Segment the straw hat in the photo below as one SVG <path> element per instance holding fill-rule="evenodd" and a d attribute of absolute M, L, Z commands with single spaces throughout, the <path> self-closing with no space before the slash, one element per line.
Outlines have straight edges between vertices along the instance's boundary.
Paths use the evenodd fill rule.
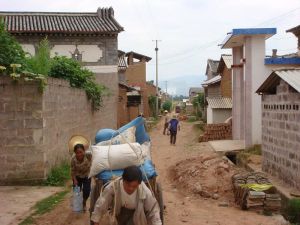
<path fill-rule="evenodd" d="M 73 135 L 69 140 L 68 145 L 69 149 L 69 153 L 72 154 L 73 154 L 74 150 L 74 146 L 78 144 L 82 144 L 83 145 L 85 150 L 86 150 L 90 147 L 91 143 L 90 140 L 89 140 L 85 137 L 81 135 Z"/>

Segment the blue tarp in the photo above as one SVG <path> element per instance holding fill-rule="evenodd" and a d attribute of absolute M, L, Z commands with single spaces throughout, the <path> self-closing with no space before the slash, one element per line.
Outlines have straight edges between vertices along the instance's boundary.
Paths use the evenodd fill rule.
<path fill-rule="evenodd" d="M 142 144 L 147 141 L 150 141 L 150 138 L 145 129 L 144 123 L 144 118 L 142 117 L 137 117 L 137 118 L 133 120 L 129 123 L 120 128 L 116 131 L 117 130 L 107 129 L 102 129 L 97 132 L 95 138 L 95 142 L 96 144 L 100 142 L 109 140 L 113 137 L 117 136 L 118 134 L 123 132 L 129 128 L 135 126 L 136 128 L 135 137 L 136 135 L 136 142 Z"/>
<path fill-rule="evenodd" d="M 144 164 L 139 167 L 141 168 L 143 175 L 143 180 L 146 181 L 145 172 L 147 177 L 149 179 L 150 179 L 157 176 L 156 170 L 155 169 L 153 165 L 151 160 L 145 160 Z M 112 178 L 112 176 L 116 176 L 118 177 L 122 176 L 123 172 L 123 170 L 116 170 L 110 171 L 106 170 L 108 171 L 104 171 L 98 174 L 96 177 L 101 180 L 105 183 L 108 181 L 110 181 Z"/>

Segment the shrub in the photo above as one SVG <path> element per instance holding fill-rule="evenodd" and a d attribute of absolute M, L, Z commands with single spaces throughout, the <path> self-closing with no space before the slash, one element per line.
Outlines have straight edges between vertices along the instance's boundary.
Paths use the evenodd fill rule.
<path fill-rule="evenodd" d="M 57 167 L 52 168 L 44 184 L 48 186 L 64 186 L 65 182 L 70 179 L 70 167 L 69 163 L 66 162 Z"/>
<path fill-rule="evenodd" d="M 21 70 L 25 68 L 26 62 L 25 57 L 25 53 L 20 45 L 15 39 L 15 38 L 10 35 L 5 29 L 5 25 L 1 20 L 0 23 L 0 65 L 6 67 L 6 71 L 9 75 L 9 73 L 13 72 L 13 70 L 10 65 L 13 64 L 19 64 L 23 67 L 17 68 L 16 72 L 20 72 Z"/>

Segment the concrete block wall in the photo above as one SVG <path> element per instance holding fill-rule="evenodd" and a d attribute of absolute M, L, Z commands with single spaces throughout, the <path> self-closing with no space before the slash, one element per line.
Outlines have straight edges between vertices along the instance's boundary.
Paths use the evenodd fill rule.
<path fill-rule="evenodd" d="M 276 95 L 264 95 L 262 98 L 262 148 L 263 162 L 262 169 L 271 174 L 278 177 L 288 184 L 296 188 L 300 188 L 300 116 L 300 94 L 295 92 L 287 83 L 281 80 L 280 84 L 277 87 L 277 91 Z"/>
<path fill-rule="evenodd" d="M 117 128 L 117 109 L 112 102 L 117 104 L 118 93 L 112 92 L 110 96 L 105 97 L 102 108 L 98 111 L 93 111 L 84 90 L 70 87 L 67 81 L 53 78 L 48 78 L 48 84 L 43 93 L 39 93 L 37 84 L 33 82 L 30 83 L 14 84 L 10 78 L 1 76 L 0 81 L 0 157 L 2 161 L 0 168 L 0 184 L 30 183 L 44 179 L 52 167 L 66 160 L 70 160 L 67 143 L 70 137 L 75 134 L 82 134 L 94 141 L 94 137 L 97 130 L 103 128 Z M 110 87 L 114 87 L 117 79 L 116 73 L 116 80 L 112 79 Z"/>

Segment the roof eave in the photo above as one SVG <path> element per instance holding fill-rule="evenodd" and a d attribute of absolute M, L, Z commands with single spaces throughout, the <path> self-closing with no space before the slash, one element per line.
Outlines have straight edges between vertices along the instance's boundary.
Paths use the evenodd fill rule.
<path fill-rule="evenodd" d="M 275 28 L 244 28 L 242 29 L 233 29 L 232 32 L 229 33 L 221 45 L 221 48 L 224 49 L 236 47 L 239 47 L 243 45 L 243 41 L 240 40 L 241 38 L 242 40 L 245 38 L 244 37 L 257 35 L 261 35 L 265 37 L 266 40 L 277 33 L 277 29 Z"/>

